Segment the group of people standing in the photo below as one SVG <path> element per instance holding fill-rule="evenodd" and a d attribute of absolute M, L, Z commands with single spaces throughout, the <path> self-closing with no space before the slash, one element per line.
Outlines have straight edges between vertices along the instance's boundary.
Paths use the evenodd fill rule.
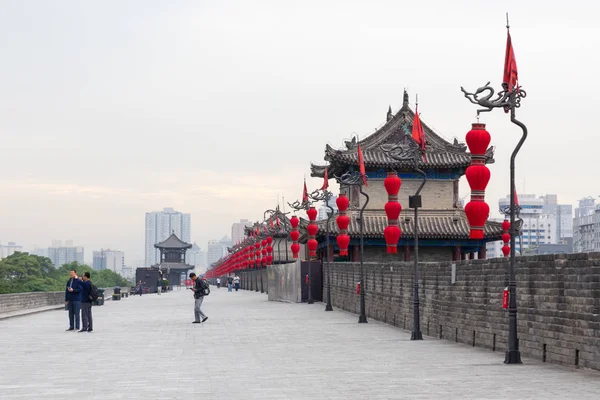
<path fill-rule="evenodd" d="M 239 276 L 235 275 L 236 276 L 228 276 L 227 278 L 227 282 L 228 292 L 232 292 L 232 290 L 234 287 L 236 291 L 238 291 L 240 287 L 240 280 Z M 220 288 L 221 284 L 221 279 L 220 277 L 216 279 L 216 284 L 217 288 Z"/>
<path fill-rule="evenodd" d="M 68 311 L 69 319 L 69 327 L 66 331 L 89 332 L 93 332 L 92 307 L 92 301 L 90 298 L 91 285 L 92 285 L 90 273 L 86 271 L 82 277 L 78 277 L 75 269 L 70 271 L 70 278 L 66 285 L 65 294 L 65 304 Z M 80 312 L 81 314 L 81 320 L 82 324 L 80 324 Z"/>

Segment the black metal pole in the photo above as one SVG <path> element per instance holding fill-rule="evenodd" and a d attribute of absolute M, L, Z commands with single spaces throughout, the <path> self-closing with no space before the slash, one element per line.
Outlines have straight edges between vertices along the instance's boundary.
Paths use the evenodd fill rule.
<path fill-rule="evenodd" d="M 260 278 L 260 285 L 261 289 L 260 292 L 263 293 L 264 293 L 263 281 L 263 277 L 262 270 L 263 269 L 259 268 Z"/>
<path fill-rule="evenodd" d="M 363 217 L 364 211 L 369 201 L 369 197 L 363 190 L 361 185 L 359 185 L 359 190 L 362 195 L 366 197 L 366 201 L 360 211 L 360 218 L 359 222 L 360 228 L 360 313 L 358 323 L 367 323 L 366 311 L 365 304 L 365 289 L 366 283 L 364 279 L 364 221 Z"/>
<path fill-rule="evenodd" d="M 508 349 L 505 356 L 505 364 L 522 364 L 519 348 L 517 328 L 517 312 L 516 289 L 516 271 L 515 258 L 516 254 L 515 250 L 516 240 L 515 236 L 516 232 L 515 221 L 516 208 L 515 201 L 515 159 L 520 149 L 527 137 L 527 130 L 526 126 L 515 118 L 515 106 L 511 107 L 511 122 L 522 128 L 522 137 L 512 153 L 510 161 L 510 223 L 511 247 L 510 251 L 509 272 L 509 338 Z"/>
<path fill-rule="evenodd" d="M 307 304 L 314 304 L 314 302 L 312 298 L 312 284 L 311 267 L 312 261 L 311 257 L 309 257 L 308 266 L 308 299 Z"/>
<path fill-rule="evenodd" d="M 330 221 L 334 213 L 332 208 L 329 203 L 331 196 L 328 197 L 325 203 L 330 210 L 327 220 L 326 236 L 327 256 L 326 266 L 327 270 L 327 301 L 325 311 L 333 311 L 331 295 L 331 278 L 330 257 L 331 259 L 330 240 L 329 236 L 330 234 Z"/>
<path fill-rule="evenodd" d="M 427 180 L 426 173 L 418 168 L 418 160 L 416 160 L 415 171 L 423 176 L 423 180 L 421 184 L 414 195 L 409 197 L 409 203 L 410 207 L 414 207 L 414 235 L 415 239 L 414 250 L 414 265 L 413 288 L 413 328 L 411 334 L 411 340 L 424 340 L 420 328 L 420 312 L 419 289 L 419 237 L 418 210 L 422 205 L 422 201 L 420 193 Z"/>

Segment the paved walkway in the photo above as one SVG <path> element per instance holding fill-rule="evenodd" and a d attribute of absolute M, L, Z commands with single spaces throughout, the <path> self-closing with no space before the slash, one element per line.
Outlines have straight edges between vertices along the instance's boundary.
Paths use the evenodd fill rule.
<path fill-rule="evenodd" d="M 66 333 L 67 316 L 65 311 L 53 311 L 0 321 L 0 399 L 17 399 L 320 399 L 600 399 L 600 374 L 526 360 L 523 366 L 503 366 L 503 354 L 430 338 L 420 342 L 410 342 L 408 332 L 381 323 L 357 324 L 355 315 L 339 312 L 326 313 L 322 304 L 292 304 L 268 302 L 265 295 L 243 291 L 230 293 L 214 287 L 204 306 L 209 319 L 205 324 L 193 324 L 193 300 L 190 292 L 176 291 L 158 296 L 131 297 L 94 308 L 95 333 Z"/>

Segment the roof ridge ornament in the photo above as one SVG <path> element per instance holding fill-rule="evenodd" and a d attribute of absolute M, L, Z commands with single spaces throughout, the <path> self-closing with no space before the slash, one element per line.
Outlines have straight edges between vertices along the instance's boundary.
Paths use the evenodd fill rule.
<path fill-rule="evenodd" d="M 386 122 L 390 121 L 393 117 L 392 108 L 391 110 L 391 105 L 390 105 L 387 112 L 386 118 Z"/>
<path fill-rule="evenodd" d="M 409 107 L 409 96 L 407 91 L 405 87 L 403 97 L 403 103 L 402 110 L 407 110 Z"/>

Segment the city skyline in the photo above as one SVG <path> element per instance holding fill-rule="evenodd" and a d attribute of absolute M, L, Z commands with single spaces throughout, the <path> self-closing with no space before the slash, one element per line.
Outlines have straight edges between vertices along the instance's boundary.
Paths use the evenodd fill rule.
<path fill-rule="evenodd" d="M 467 1 L 403 3 L 306 2 L 291 11 L 279 2 L 212 4 L 185 1 L 173 3 L 132 1 L 124 8 L 115 3 L 82 2 L 79 7 L 40 1 L 32 8 L 23 2 L 8 2 L 0 18 L 0 28 L 4 42 L 6 85 L 0 97 L 0 131 L 4 140 L 0 169 L 11 172 L 0 177 L 0 238 L 18 243 L 25 250 L 49 243 L 54 237 L 71 237 L 85 249 L 120 248 L 132 261 L 145 259 L 141 214 L 167 206 L 193 214 L 191 240 L 205 246 L 209 240 L 230 234 L 231 223 L 241 219 L 260 220 L 264 210 L 276 206 L 278 197 L 293 202 L 300 197 L 304 175 L 310 191 L 320 187 L 321 180 L 310 178 L 310 162 L 322 162 L 324 141 L 337 148 L 354 135 L 365 137 L 384 122 L 389 105 L 395 111 L 401 106 L 403 89 L 407 87 L 412 108 L 418 93 L 421 118 L 447 139 L 462 141 L 476 117 L 474 107 L 461 95 L 460 86 L 473 90 L 489 81 L 500 87 L 505 46 L 505 11 L 511 11 L 511 32 L 519 66 L 520 82 L 528 92 L 527 106 L 518 110 L 518 117 L 528 125 L 531 134 L 517 158 L 517 188 L 519 192 L 559 194 L 563 203 L 572 204 L 593 192 L 588 182 L 595 182 L 595 132 L 592 120 L 598 55 L 588 48 L 599 37 L 593 14 L 540 1 L 484 3 L 472 8 Z M 509 156 L 521 133 L 502 112 L 480 115 L 493 137 L 496 163 L 489 166 L 492 175 L 485 197 L 491 202 L 508 192 Z M 551 84 L 571 66 L 579 59 L 567 85 Z M 572 131 L 583 145 L 566 152 L 564 144 Z M 463 177 L 459 196 L 468 197 L 469 189 Z M 557 98 L 574 98 L 578 101 L 558 103 Z M 473 28 L 473 22 L 486 23 L 482 30 Z M 89 250 L 85 261 L 92 262 Z"/>

